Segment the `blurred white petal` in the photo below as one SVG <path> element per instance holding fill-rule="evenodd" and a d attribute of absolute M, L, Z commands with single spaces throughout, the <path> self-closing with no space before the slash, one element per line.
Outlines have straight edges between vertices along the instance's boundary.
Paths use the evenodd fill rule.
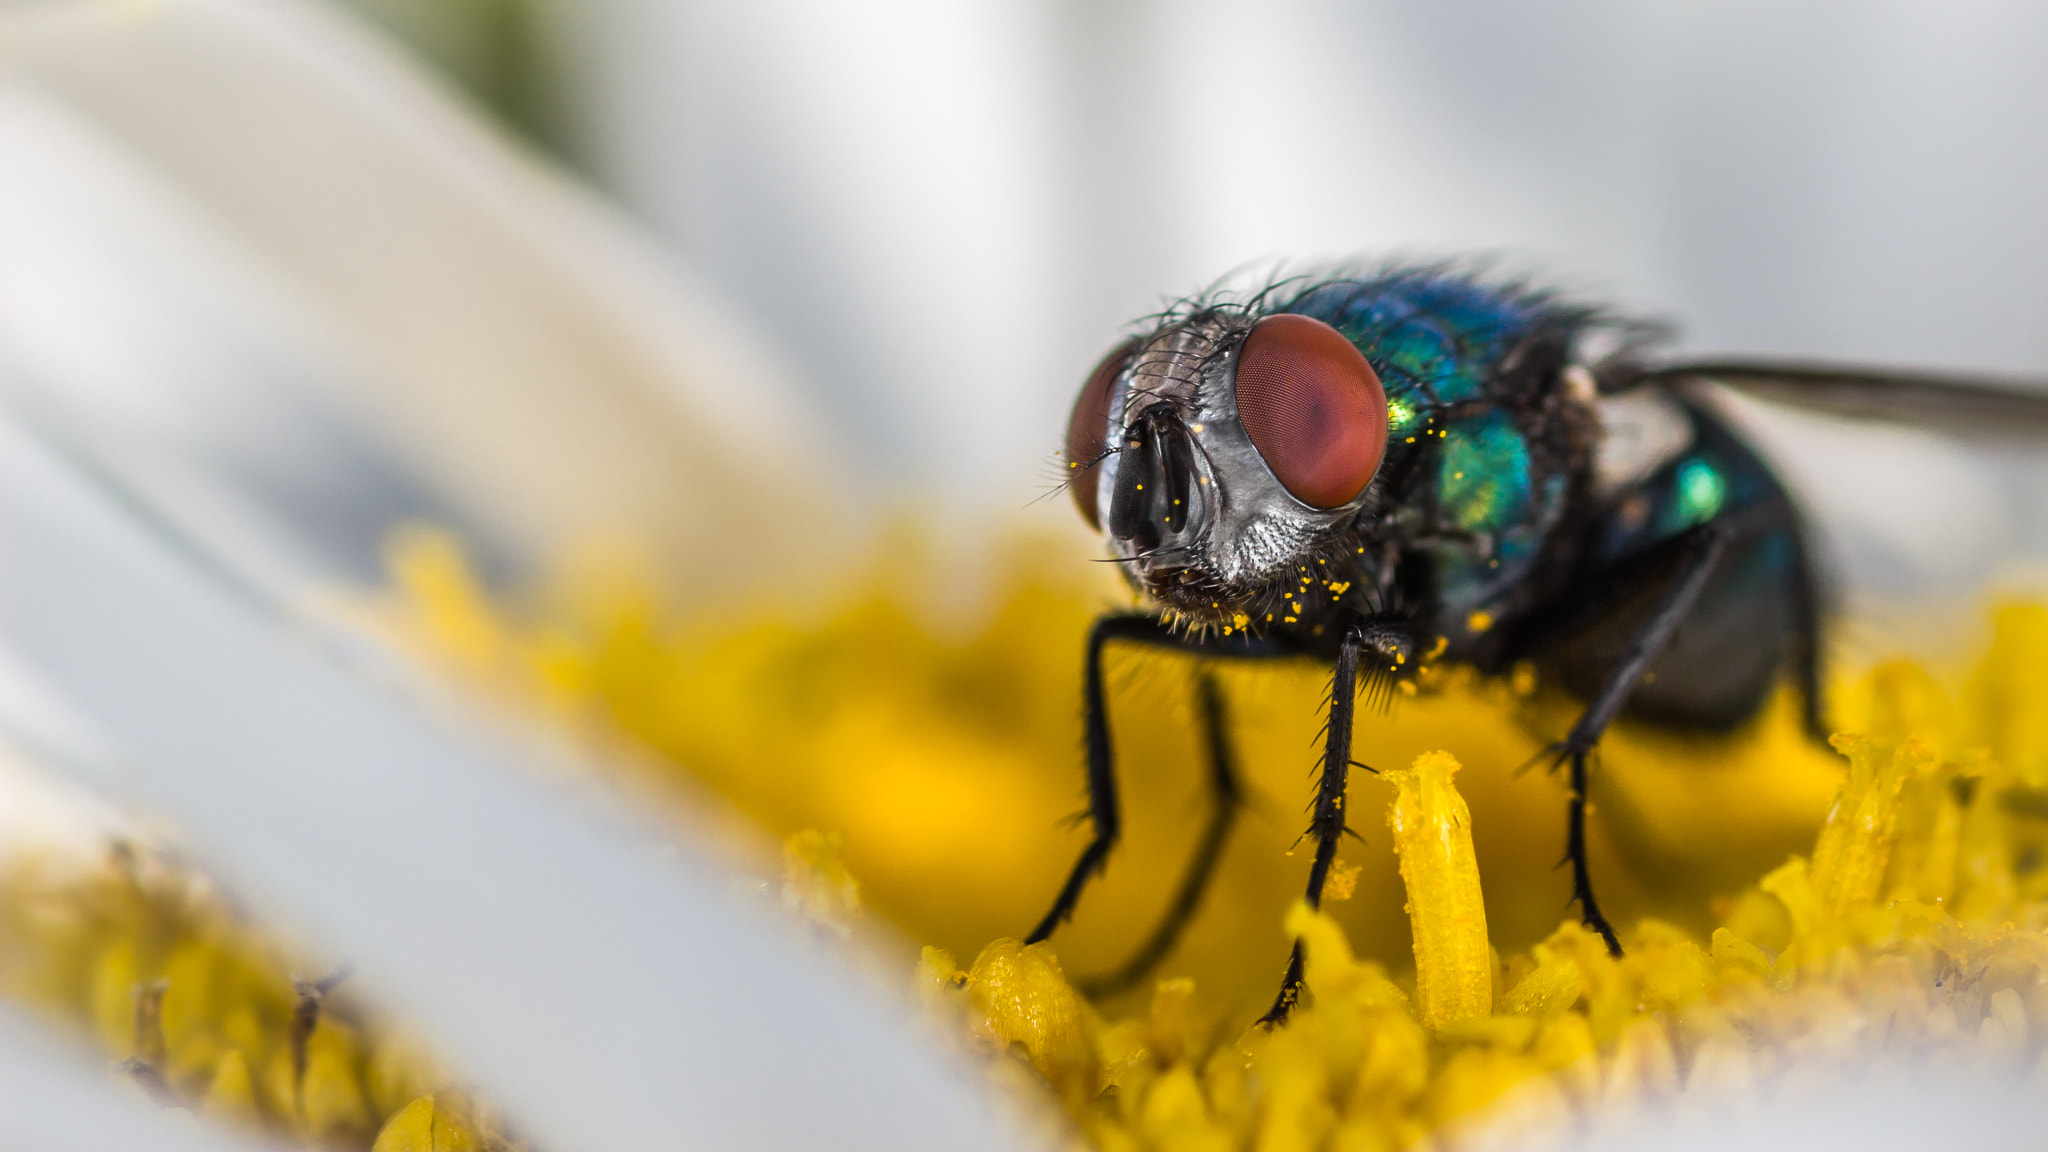
<path fill-rule="evenodd" d="M 765 909 L 739 905 L 717 863 L 695 847 L 664 856 L 655 826 L 594 796 L 519 770 L 509 749 L 458 734 L 410 694 L 370 685 L 332 646 L 222 585 L 176 541 L 149 532 L 10 424 L 0 429 L 0 637 L 55 694 L 111 741 L 113 763 L 94 766 L 120 795 L 177 818 L 201 853 L 273 918 L 358 961 L 366 984 L 444 1041 L 452 1057 L 550 1146 L 602 1152 L 696 1147 L 993 1148 L 1011 1146 L 995 1111 L 955 1065 L 848 972 Z"/>
<path fill-rule="evenodd" d="M 171 1116 L 144 1100 L 139 1090 L 124 1091 L 103 1067 L 60 1045 L 11 1010 L 0 1010 L 0 1147 L 23 1152 L 105 1152 L 110 1149 L 146 1149 L 150 1152 L 252 1152 L 263 1146 L 183 1115 Z"/>
<path fill-rule="evenodd" d="M 703 592 L 800 553 L 788 540 L 828 532 L 835 520 L 825 439 L 795 402 L 771 355 L 684 273 L 656 266 L 621 224 L 349 25 L 318 7 L 279 0 L 165 0 L 160 3 L 52 3 L 0 9 L 0 318 L 0 365 L 47 413 L 189 509 L 243 499 L 328 547 L 357 572 L 393 510 L 459 520 L 514 562 L 557 553 L 571 539 L 610 529 L 646 543 L 667 574 Z M 236 539 L 237 547 L 277 552 L 276 540 Z"/>

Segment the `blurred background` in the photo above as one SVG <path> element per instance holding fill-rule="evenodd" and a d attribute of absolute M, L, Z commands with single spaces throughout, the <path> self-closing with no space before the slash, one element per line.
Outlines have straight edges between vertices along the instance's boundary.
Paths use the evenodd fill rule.
<path fill-rule="evenodd" d="M 1688 347 L 2042 373 L 2048 364 L 2048 120 L 2048 14 L 2027 3 L 1619 3 L 1148 3 L 1141 0 L 730 4 L 692 0 L 352 0 L 532 145 L 592 181 L 772 336 L 867 476 L 917 489 L 1007 498 L 1052 448 L 1072 387 L 1122 324 L 1241 265 L 1390 254 L 1498 253 L 1504 266 L 1680 323 Z"/>

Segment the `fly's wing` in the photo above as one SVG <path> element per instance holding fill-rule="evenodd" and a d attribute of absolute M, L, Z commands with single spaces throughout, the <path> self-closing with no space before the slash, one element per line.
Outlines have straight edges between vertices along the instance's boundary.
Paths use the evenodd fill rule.
<path fill-rule="evenodd" d="M 2048 381 L 1905 371 L 1801 361 L 1713 360 L 1654 365 L 1636 372 L 1623 387 L 1650 382 L 1683 388 L 1697 381 L 1714 383 L 1769 402 L 1834 416 L 1885 421 L 1967 437 L 2032 441 L 2048 452 Z"/>
<path fill-rule="evenodd" d="M 2048 601 L 2048 383 L 1788 361 L 1717 360 L 1668 363 L 1604 377 L 1625 391 L 1642 384 L 1685 395 L 1737 429 L 1764 454 L 1804 510 L 1825 587 L 1844 621 L 1831 644 L 1840 654 L 1873 659 L 1902 647 L 1931 656 L 1959 656 L 1980 638 L 1987 596 L 2010 592 Z"/>

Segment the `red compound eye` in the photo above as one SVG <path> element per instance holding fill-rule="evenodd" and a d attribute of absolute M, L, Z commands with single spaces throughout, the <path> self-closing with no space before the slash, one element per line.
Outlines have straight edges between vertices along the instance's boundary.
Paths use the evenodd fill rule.
<path fill-rule="evenodd" d="M 1106 423 L 1114 385 L 1140 344 L 1135 338 L 1123 343 L 1109 353 L 1088 376 L 1072 410 L 1064 448 L 1064 457 L 1071 490 L 1078 508 L 1091 527 L 1099 530 L 1098 497 L 1100 469 L 1099 464 L 1106 446 Z"/>
<path fill-rule="evenodd" d="M 1241 351 L 1235 374 L 1236 402 L 1243 427 L 1274 476 L 1298 499 L 1317 508 L 1336 508 L 1355 499 L 1372 479 L 1383 457 L 1388 433 L 1386 397 L 1377 375 L 1355 346 L 1331 326 L 1303 315 L 1281 314 L 1259 320 Z"/>

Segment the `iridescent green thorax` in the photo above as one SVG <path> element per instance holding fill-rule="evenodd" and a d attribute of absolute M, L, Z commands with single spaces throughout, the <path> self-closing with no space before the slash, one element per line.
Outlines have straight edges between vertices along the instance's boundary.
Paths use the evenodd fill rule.
<path fill-rule="evenodd" d="M 1559 405 L 1557 375 L 1574 334 L 1591 320 L 1586 312 L 1522 289 L 1492 285 L 1439 270 L 1410 270 L 1317 285 L 1277 309 L 1311 315 L 1330 323 L 1358 346 L 1378 373 L 1388 396 L 1390 438 L 1374 508 L 1359 527 L 1368 536 L 1398 531 L 1404 547 L 1432 558 L 1432 592 L 1447 618 L 1460 620 L 1506 595 L 1524 581 L 1546 534 L 1562 516 L 1574 475 L 1584 473 L 1583 434 L 1574 432 Z"/>
<path fill-rule="evenodd" d="M 1438 512 L 1443 520 L 1473 534 L 1496 534 L 1528 519 L 1533 492 L 1530 480 L 1530 457 L 1528 441 L 1509 415 L 1495 411 L 1482 416 L 1449 422 L 1438 450 Z"/>

